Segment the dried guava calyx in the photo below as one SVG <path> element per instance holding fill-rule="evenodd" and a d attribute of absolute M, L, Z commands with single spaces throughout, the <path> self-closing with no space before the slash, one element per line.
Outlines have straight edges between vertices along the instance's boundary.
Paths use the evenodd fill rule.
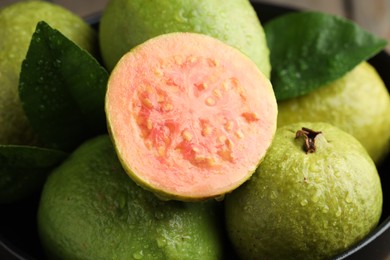
<path fill-rule="evenodd" d="M 314 153 L 316 150 L 316 136 L 323 133 L 320 131 L 315 131 L 311 129 L 304 127 L 296 132 L 296 134 L 295 138 L 304 138 L 305 142 L 303 148 L 304 149 L 306 153 Z"/>
<path fill-rule="evenodd" d="M 194 33 L 171 33 L 148 40 L 124 55 L 112 72 L 108 84 L 106 99 L 106 111 L 110 133 L 121 161 L 128 174 L 140 185 L 164 197 L 182 200 L 197 200 L 220 196 L 236 188 L 250 177 L 264 156 L 272 141 L 276 128 L 277 104 L 270 82 L 251 60 L 234 48 L 212 37 Z"/>

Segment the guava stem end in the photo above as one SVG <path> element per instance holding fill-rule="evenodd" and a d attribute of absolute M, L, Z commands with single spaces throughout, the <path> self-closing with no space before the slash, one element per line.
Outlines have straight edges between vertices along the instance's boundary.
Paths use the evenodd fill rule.
<path fill-rule="evenodd" d="M 315 139 L 317 135 L 323 133 L 320 131 L 315 131 L 311 129 L 304 127 L 302 127 L 302 129 L 297 131 L 296 134 L 295 139 L 302 137 L 306 138 L 305 139 L 305 143 L 303 147 L 303 148 L 307 154 L 310 153 L 314 153 L 316 150 Z"/>

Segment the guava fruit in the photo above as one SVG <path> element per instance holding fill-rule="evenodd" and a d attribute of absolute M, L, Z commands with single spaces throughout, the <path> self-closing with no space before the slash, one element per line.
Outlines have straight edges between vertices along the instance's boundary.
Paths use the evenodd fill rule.
<path fill-rule="evenodd" d="M 269 81 L 250 59 L 234 48 L 212 37 L 201 34 L 180 32 L 158 36 L 139 45 L 123 56 L 112 72 L 108 81 L 105 108 L 109 131 L 121 162 L 128 174 L 140 185 L 167 199 L 176 199 L 185 201 L 198 200 L 221 196 L 237 187 L 250 177 L 265 154 L 272 141 L 276 129 L 277 105 L 273 90 Z"/>
<path fill-rule="evenodd" d="M 19 97 L 18 92 L 19 76 L 22 62 L 26 55 L 32 35 L 39 21 L 44 20 L 83 48 L 92 53 L 96 53 L 97 35 L 95 31 L 85 22 L 75 14 L 59 6 L 43 1 L 23 1 L 7 6 L 0 10 L 0 94 L 0 144 L 37 144 L 37 138 L 33 132 L 24 113 Z"/>
<path fill-rule="evenodd" d="M 368 62 L 362 62 L 351 71 L 341 78 L 331 83 L 321 87 L 305 95 L 300 97 L 278 102 L 278 127 L 300 121 L 324 121 L 332 124 L 351 134 L 361 142 L 375 162 L 379 164 L 390 150 L 390 96 L 388 91 L 382 80 L 375 69 Z"/>
<path fill-rule="evenodd" d="M 216 38 L 240 50 L 254 61 L 266 76 L 270 76 L 270 69 L 269 52 L 263 28 L 251 3 L 247 0 L 226 0 L 222 1 L 216 0 L 178 0 L 174 1 L 168 0 L 151 1 L 137 0 L 110 0 L 103 12 L 99 27 L 99 39 L 103 60 L 110 71 L 121 57 L 132 48 L 151 38 L 164 34 L 174 32 L 192 32 L 205 34 Z"/>
<path fill-rule="evenodd" d="M 381 215 L 383 197 L 380 179 L 374 163 L 362 145 L 353 136 L 330 124 L 318 122 L 300 122 L 278 128 L 273 143 L 264 160 L 250 180 L 225 197 L 225 208 L 226 226 L 229 237 L 237 253 L 244 259 L 328 259 L 345 250 L 365 237 L 377 224 Z"/>
<path fill-rule="evenodd" d="M 141 188 L 130 179 L 123 170 L 119 162 L 109 137 L 104 135 L 89 140 L 84 143 L 60 166 L 52 172 L 44 186 L 38 210 L 38 230 L 44 248 L 50 259 L 208 259 L 221 259 L 222 251 L 221 227 L 219 223 L 219 204 L 215 201 L 211 201 L 195 203 L 187 203 L 175 201 L 161 201 L 151 193 Z"/>

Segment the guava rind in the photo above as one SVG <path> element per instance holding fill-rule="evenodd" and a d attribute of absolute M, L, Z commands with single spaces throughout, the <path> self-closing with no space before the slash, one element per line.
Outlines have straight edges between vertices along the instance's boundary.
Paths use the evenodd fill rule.
<path fill-rule="evenodd" d="M 326 123 L 316 123 L 303 122 L 283 126 L 277 130 L 273 143 L 264 160 L 250 180 L 225 197 L 225 209 L 226 225 L 229 236 L 238 254 L 244 259 L 327 259 L 345 250 L 365 237 L 377 224 L 381 215 L 383 198 L 380 180 L 375 165 L 363 147 L 354 137 L 339 129 Z M 322 132 L 316 139 L 316 152 L 307 154 L 303 149 L 304 138 L 295 139 L 296 131 L 303 127 Z"/>
<path fill-rule="evenodd" d="M 120 58 L 120 57 L 134 47 L 149 39 L 165 33 L 178 32 L 188 32 L 203 33 L 219 39 L 224 42 L 240 50 L 254 61 L 265 75 L 269 78 L 271 69 L 269 58 L 269 52 L 263 28 L 250 2 L 246 0 L 228 0 L 223 2 L 216 0 L 204 0 L 200 1 L 184 0 L 171 1 L 169 0 L 149 1 L 135 0 L 131 1 L 115 0 L 109 2 L 101 18 L 99 30 L 99 37 L 103 60 L 110 71 Z"/>
<path fill-rule="evenodd" d="M 97 34 L 90 26 L 74 13 L 59 6 L 54 4 L 42 1 L 24 1 L 9 5 L 0 10 L 0 47 L 0 144 L 38 144 L 37 138 L 30 126 L 21 105 L 18 93 L 19 76 L 22 62 L 26 55 L 32 35 L 39 21 L 44 20 L 86 50 L 96 55 L 97 50 Z"/>
<path fill-rule="evenodd" d="M 219 205 L 214 201 L 198 203 L 184 203 L 175 201 L 165 202 L 160 200 L 151 193 L 141 188 L 130 179 L 123 170 L 118 160 L 113 146 L 108 136 L 104 135 L 87 141 L 83 144 L 60 166 L 50 175 L 44 187 L 39 206 L 38 215 L 38 226 L 39 234 L 45 250 L 50 258 L 77 259 L 181 259 L 221 259 L 223 251 L 222 246 L 221 227 L 219 223 Z"/>
<path fill-rule="evenodd" d="M 278 127 L 301 121 L 309 121 L 314 122 L 322 121 L 330 123 L 338 127 L 351 134 L 361 142 L 375 162 L 378 164 L 383 160 L 390 150 L 390 96 L 388 91 L 382 80 L 374 68 L 368 62 L 362 62 L 351 71 L 341 78 L 314 91 L 304 96 L 279 102 L 278 105 Z"/>

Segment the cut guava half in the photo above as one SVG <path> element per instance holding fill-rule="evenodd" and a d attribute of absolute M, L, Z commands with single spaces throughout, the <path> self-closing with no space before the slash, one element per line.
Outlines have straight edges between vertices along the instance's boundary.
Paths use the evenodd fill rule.
<path fill-rule="evenodd" d="M 141 186 L 164 198 L 188 201 L 217 197 L 233 190 L 249 178 L 260 163 L 271 143 L 276 130 L 277 112 L 277 104 L 271 83 L 249 58 L 236 49 L 212 37 L 195 33 L 169 33 L 151 39 L 133 49 L 122 57 L 110 75 L 107 90 L 105 107 L 110 135 L 114 143 L 119 158 L 128 175 Z"/>

